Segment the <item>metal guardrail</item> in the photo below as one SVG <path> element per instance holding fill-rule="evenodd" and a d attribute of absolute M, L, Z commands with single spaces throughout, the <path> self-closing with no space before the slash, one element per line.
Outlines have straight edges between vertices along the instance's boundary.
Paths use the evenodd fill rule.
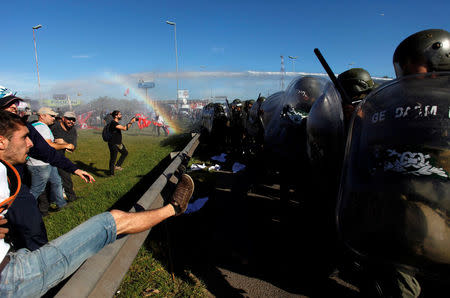
<path fill-rule="evenodd" d="M 90 258 L 73 274 L 62 288 L 55 296 L 68 298 L 73 297 L 112 297 L 116 291 L 136 256 L 140 248 L 149 234 L 150 230 L 136 234 L 128 235 L 117 240 L 113 243 L 105 247 L 94 256 Z M 191 157 L 199 143 L 200 134 L 196 133 L 188 144 L 174 159 L 170 164 L 137 202 L 136 204 L 147 210 L 158 208 L 163 206 L 163 200 L 161 192 L 175 172 L 182 163 L 184 154 Z M 130 212 L 136 212 L 135 208 L 131 208 Z"/>

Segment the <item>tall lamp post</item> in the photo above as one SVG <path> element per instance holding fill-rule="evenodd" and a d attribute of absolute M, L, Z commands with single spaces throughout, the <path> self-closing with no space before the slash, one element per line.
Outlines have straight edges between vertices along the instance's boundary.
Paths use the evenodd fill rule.
<path fill-rule="evenodd" d="M 179 88 L 178 71 L 178 61 L 177 48 L 176 31 L 176 22 L 166 21 L 167 24 L 173 26 L 174 26 L 174 36 L 175 46 L 176 64 L 176 71 L 177 89 L 177 102 L 176 100 L 177 106 L 176 104 L 178 110 L 179 101 L 179 97 L 178 92 Z"/>
<path fill-rule="evenodd" d="M 33 32 L 33 38 L 35 51 L 35 55 L 37 70 L 38 85 L 39 91 L 39 100 L 43 99 L 41 97 L 40 81 L 39 72 L 38 63 L 37 52 L 36 41 L 35 34 L 35 30 L 42 28 L 42 25 L 40 24 L 33 27 L 32 26 Z"/>
<path fill-rule="evenodd" d="M 293 71 L 294 73 L 295 71 L 295 60 L 299 57 L 297 56 L 288 56 L 291 60 L 292 61 Z"/>

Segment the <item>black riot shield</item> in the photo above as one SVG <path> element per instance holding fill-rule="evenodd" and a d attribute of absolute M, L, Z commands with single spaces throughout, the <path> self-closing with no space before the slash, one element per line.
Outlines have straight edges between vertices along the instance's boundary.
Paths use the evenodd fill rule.
<path fill-rule="evenodd" d="M 341 97 L 332 83 L 329 81 L 322 96 L 316 100 L 309 113 L 306 127 L 307 131 L 307 153 L 313 169 L 317 176 L 320 176 L 320 180 L 326 182 L 329 188 L 333 188 L 335 194 L 337 190 L 343 157 L 345 143 L 344 136 L 344 126 L 342 104 Z M 334 185 L 328 185 L 331 181 Z"/>
<path fill-rule="evenodd" d="M 320 96 L 324 93 L 328 81 L 324 78 L 307 76 L 294 79 L 289 85 L 285 92 L 281 92 L 273 94 L 262 104 L 264 128 L 265 129 L 264 140 L 268 148 L 282 156 L 292 159 L 299 155 L 298 152 L 305 152 L 306 148 L 306 127 L 305 120 L 312 104 Z"/>
<path fill-rule="evenodd" d="M 269 123 L 274 117 L 279 116 L 280 110 L 281 112 L 282 107 L 281 107 L 284 100 L 284 91 L 280 91 L 270 95 L 261 105 L 262 115 L 261 115 L 264 128 L 266 128 Z"/>
<path fill-rule="evenodd" d="M 224 107 L 219 103 L 209 103 L 204 107 L 202 111 L 201 122 L 202 128 L 211 134 L 215 130 L 220 126 L 224 126 L 226 124 L 227 118 Z"/>
<path fill-rule="evenodd" d="M 294 109 L 304 111 L 302 112 L 308 113 L 313 105 L 316 99 L 323 94 L 324 88 L 328 81 L 324 78 L 309 76 L 302 77 L 298 77 L 292 80 L 286 89 L 286 99 L 284 104 L 290 104 Z"/>
<path fill-rule="evenodd" d="M 264 96 L 257 99 L 257 100 L 253 105 L 249 112 L 249 115 L 246 128 L 247 133 L 251 136 L 255 137 L 262 133 L 263 133 L 262 114 L 262 110 L 261 106 L 265 100 Z"/>
<path fill-rule="evenodd" d="M 387 84 L 368 96 L 357 109 L 349 133 L 337 209 L 337 222 L 340 235 L 346 245 L 360 256 L 376 262 L 387 262 L 429 275 L 433 275 L 448 279 L 450 270 L 450 229 L 449 225 L 450 191 L 449 171 L 450 167 L 449 133 L 450 123 L 450 73 L 443 72 L 408 76 L 404 77 Z"/>
<path fill-rule="evenodd" d="M 213 132 L 212 131 L 214 116 L 214 103 L 209 103 L 204 107 L 202 111 L 201 122 L 202 128 L 209 133 Z"/>

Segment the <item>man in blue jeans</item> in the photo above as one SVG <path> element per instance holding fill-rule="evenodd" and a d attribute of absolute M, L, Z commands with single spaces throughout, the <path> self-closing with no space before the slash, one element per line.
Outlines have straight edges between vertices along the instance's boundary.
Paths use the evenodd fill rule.
<path fill-rule="evenodd" d="M 168 205 L 158 209 L 135 213 L 131 213 L 115 210 L 97 215 L 85 222 L 66 234 L 33 251 L 24 248 L 17 251 L 6 253 L 9 249 L 0 249 L 0 297 L 38 297 L 43 295 L 51 288 L 70 275 L 88 258 L 96 253 L 108 244 L 116 240 L 117 235 L 137 233 L 149 229 L 169 217 L 183 213 L 186 209 L 194 188 L 194 183 L 188 175 L 183 174 Z M 16 196 L 20 187 L 20 176 L 12 165 L 24 163 L 29 149 L 34 145 L 28 136 L 28 128 L 23 124 L 18 116 L 4 111 L 0 111 L 0 211 L 2 215 L 7 211 L 7 207 Z M 0 227 L 0 239 L 4 238 L 9 229 Z M 6 219 L 1 218 L 0 225 L 6 224 Z M 3 241 L 2 248 L 9 245 Z"/>
<path fill-rule="evenodd" d="M 57 168 L 45 162 L 30 157 L 26 164 L 31 175 L 31 184 L 30 191 L 36 199 L 43 193 L 48 181 L 50 185 L 50 201 L 56 203 L 59 209 L 68 204 L 63 197 L 62 181 L 59 175 Z M 39 121 L 32 124 L 50 146 L 56 150 L 65 149 L 74 150 L 74 145 L 66 143 L 63 144 L 55 143 L 55 139 L 48 125 L 54 124 L 57 113 L 47 107 L 43 107 L 38 111 Z"/>

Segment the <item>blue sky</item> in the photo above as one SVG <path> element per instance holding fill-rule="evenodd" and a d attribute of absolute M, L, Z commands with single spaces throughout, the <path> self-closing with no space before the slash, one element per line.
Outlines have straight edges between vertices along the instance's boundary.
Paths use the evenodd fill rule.
<path fill-rule="evenodd" d="M 127 86 L 135 87 L 138 79 L 153 80 L 157 86 L 148 93 L 155 99 L 176 98 L 174 35 L 173 27 L 166 24 L 166 19 L 177 23 L 180 89 L 189 89 L 191 99 L 213 95 L 225 95 L 229 97 L 252 98 L 260 92 L 266 95 L 280 90 L 280 76 L 271 72 L 280 72 L 280 55 L 285 55 L 285 70 L 292 73 L 293 67 L 287 56 L 298 56 L 295 65 L 295 72 L 325 73 L 313 53 L 315 46 L 320 49 L 336 74 L 350 67 L 364 67 L 374 76 L 393 76 L 392 54 L 399 42 L 411 34 L 424 29 L 435 28 L 449 29 L 450 1 L 321 1 L 129 1 L 42 1 L 9 1 L 2 3 L 2 15 L 0 61 L 0 84 L 16 91 L 22 96 L 37 97 L 38 93 L 32 27 L 40 23 L 44 27 L 36 31 L 42 95 L 48 97 L 55 93 L 80 94 L 83 99 L 87 100 L 103 95 L 122 97 Z M 294 76 L 288 74 L 285 81 L 286 86 Z M 138 97 L 133 87 L 129 97 Z"/>

